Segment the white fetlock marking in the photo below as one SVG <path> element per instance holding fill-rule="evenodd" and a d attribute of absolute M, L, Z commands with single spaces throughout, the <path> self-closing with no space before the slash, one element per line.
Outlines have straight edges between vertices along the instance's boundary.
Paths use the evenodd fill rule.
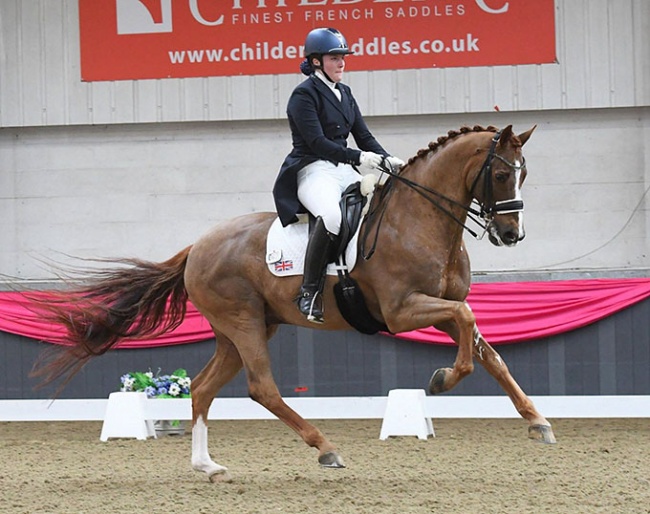
<path fill-rule="evenodd" d="M 484 349 L 482 345 L 480 344 L 481 340 L 481 335 L 476 325 L 474 325 L 473 332 L 474 346 L 476 347 L 478 354 L 478 356 L 480 360 L 484 360 L 483 355 L 483 351 Z"/>
<path fill-rule="evenodd" d="M 227 468 L 216 463 L 211 458 L 208 449 L 208 427 L 200 415 L 192 429 L 192 454 L 191 461 L 193 470 L 202 471 L 211 476 L 218 473 L 225 473 Z"/>
<path fill-rule="evenodd" d="M 482 335 L 475 324 L 474 327 L 474 345 L 477 350 L 478 357 L 480 360 L 484 360 L 483 354 L 485 347 L 481 342 Z M 497 352 L 492 352 L 495 358 L 500 366 L 503 364 L 502 360 L 500 356 Z"/>

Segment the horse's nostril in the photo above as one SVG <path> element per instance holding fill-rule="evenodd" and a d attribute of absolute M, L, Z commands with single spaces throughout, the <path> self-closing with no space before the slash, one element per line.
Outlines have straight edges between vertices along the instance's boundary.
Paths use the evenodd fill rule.
<path fill-rule="evenodd" d="M 518 235 L 516 232 L 512 231 L 508 231 L 504 233 L 502 237 L 505 243 L 507 244 L 511 244 L 515 243 L 519 240 Z"/>

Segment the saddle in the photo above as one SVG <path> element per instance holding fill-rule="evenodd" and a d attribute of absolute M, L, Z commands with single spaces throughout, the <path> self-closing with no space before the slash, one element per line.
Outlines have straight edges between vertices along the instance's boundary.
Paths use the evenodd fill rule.
<path fill-rule="evenodd" d="M 333 260 L 338 261 L 337 272 L 339 281 L 334 285 L 334 293 L 337 305 L 344 319 L 353 327 L 360 332 L 366 334 L 374 334 L 380 331 L 388 331 L 386 325 L 376 320 L 369 311 L 362 292 L 357 282 L 349 274 L 349 270 L 345 260 L 345 250 L 348 244 L 358 230 L 368 198 L 362 194 L 361 183 L 353 183 L 343 192 L 339 203 L 342 216 L 340 231 Z"/>
<path fill-rule="evenodd" d="M 361 222 L 363 209 L 367 202 L 367 197 L 362 195 L 360 183 L 359 182 L 349 185 L 343 192 L 339 204 L 341 212 L 341 224 L 336 246 L 331 260 L 335 261 L 341 258 L 345 259 L 345 250 L 358 229 Z"/>
<path fill-rule="evenodd" d="M 342 194 L 339 203 L 342 215 L 340 231 L 332 252 L 328 257 L 327 275 L 338 275 L 338 280 L 333 289 L 337 305 L 344 319 L 354 328 L 363 334 L 373 334 L 379 331 L 388 331 L 386 326 L 375 319 L 370 313 L 358 284 L 349 274 L 357 259 L 357 247 L 360 225 L 369 201 L 369 195 L 373 191 L 375 183 L 366 176 L 361 182 L 350 185 Z M 315 220 L 311 215 L 301 214 L 299 222 L 283 228 L 278 217 L 273 223 L 267 236 L 266 261 L 270 273 L 280 277 L 302 274 L 308 233 Z"/>

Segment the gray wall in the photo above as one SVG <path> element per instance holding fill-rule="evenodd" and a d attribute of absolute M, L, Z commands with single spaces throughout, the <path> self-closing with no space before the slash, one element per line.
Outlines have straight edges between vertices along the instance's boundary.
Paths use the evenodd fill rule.
<path fill-rule="evenodd" d="M 283 396 L 384 396 L 393 388 L 426 388 L 431 374 L 435 369 L 452 365 L 456 354 L 456 347 L 422 344 L 380 335 L 368 336 L 353 332 L 328 332 L 283 326 L 270 343 L 274 375 Z M 650 395 L 650 298 L 594 324 L 562 335 L 535 341 L 495 346 L 517 380 L 528 395 Z M 115 350 L 92 361 L 63 391 L 60 398 L 105 398 L 119 387 L 119 377 L 126 372 L 163 369 L 165 373 L 184 366 L 193 377 L 206 364 L 214 350 L 214 340 L 201 343 L 141 350 Z M 0 332 L 0 399 L 48 398 L 52 389 L 33 391 L 34 382 L 28 378 L 28 373 L 41 350 L 53 346 Z M 503 393 L 495 381 L 477 364 L 474 372 L 447 395 L 499 395 Z M 240 373 L 222 392 L 221 397 L 246 397 L 247 392 L 244 375 Z M 308 387 L 308 392 L 295 393 L 295 387 Z"/>
<path fill-rule="evenodd" d="M 291 144 L 284 112 L 287 97 L 302 75 L 222 77 L 84 83 L 80 81 L 78 4 L 76 0 L 1 0 L 0 11 L 0 280 L 26 283 L 51 279 L 53 275 L 39 259 L 67 262 L 67 255 L 82 257 L 132 256 L 162 261 L 196 239 L 218 221 L 249 212 L 274 209 L 270 192 L 278 169 Z M 496 251 L 483 243 L 468 242 L 474 271 L 489 273 L 570 270 L 635 270 L 649 268 L 650 107 L 650 3 L 645 0 L 556 0 L 557 60 L 556 64 L 345 73 L 372 129 L 387 149 L 405 159 L 442 134 L 466 124 L 514 125 L 520 133 L 536 123 L 539 127 L 525 149 L 531 173 L 525 187 L 527 240 L 513 250 Z"/>
<path fill-rule="evenodd" d="M 249 212 L 272 209 L 271 185 L 291 142 L 284 113 L 286 99 L 301 75 L 152 80 L 82 83 L 79 74 L 78 4 L 76 0 L 1 0 L 0 11 L 0 288 L 22 287 L 55 279 L 47 261 L 69 262 L 69 257 L 134 257 L 162 261 L 196 239 L 218 221 Z M 515 249 L 495 249 L 486 242 L 468 241 L 475 276 L 488 278 L 510 273 L 544 279 L 559 273 L 610 276 L 649 272 L 650 106 L 650 3 L 645 0 L 556 0 L 558 64 L 540 65 L 345 73 L 372 129 L 388 150 L 405 159 L 448 130 L 467 124 L 513 125 L 520 133 L 536 123 L 539 127 L 525 149 L 530 173 L 525 189 L 527 239 Z M 530 394 L 648 394 L 648 307 L 646 302 L 599 324 L 547 341 L 500 347 L 516 376 Z M 424 387 L 433 368 L 452 363 L 456 350 L 357 334 L 325 334 L 284 327 L 273 342 L 276 372 L 284 394 L 291 394 L 296 385 L 308 385 L 312 394 L 383 394 L 392 387 Z M 211 342 L 173 348 L 116 352 L 92 363 L 65 394 L 105 397 L 125 370 L 182 364 L 195 374 L 212 352 Z M 41 345 L 0 332 L 0 397 L 28 397 L 33 394 L 25 376 Z M 479 371 L 458 388 L 457 394 L 493 394 L 499 391 Z M 240 379 L 226 394 L 245 395 Z"/>
<path fill-rule="evenodd" d="M 157 261 L 164 260 L 195 240 L 217 222 L 244 213 L 273 209 L 271 187 L 289 144 L 285 121 L 254 121 L 81 127 L 47 127 L 0 130 L 0 230 L 4 242 L 0 248 L 0 273 L 26 281 L 53 277 L 39 259 L 67 262 L 67 255 L 82 257 L 132 256 Z M 650 185 L 650 108 L 623 109 L 411 116 L 368 120 L 377 136 L 398 155 L 407 158 L 448 130 L 466 124 L 513 124 L 520 133 L 536 123 L 539 127 L 524 149 L 530 172 L 524 188 L 526 240 L 514 249 L 497 249 L 485 242 L 467 241 L 474 271 L 486 272 L 591 269 L 648 269 L 650 230 L 647 189 Z"/>

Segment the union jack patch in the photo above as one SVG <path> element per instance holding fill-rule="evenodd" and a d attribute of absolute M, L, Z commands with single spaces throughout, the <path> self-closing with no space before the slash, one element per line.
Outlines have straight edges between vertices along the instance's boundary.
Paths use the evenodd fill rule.
<path fill-rule="evenodd" d="M 293 261 L 291 260 L 283 260 L 285 261 L 280 261 L 275 263 L 275 271 L 278 272 L 283 272 L 288 271 L 293 269 Z"/>

